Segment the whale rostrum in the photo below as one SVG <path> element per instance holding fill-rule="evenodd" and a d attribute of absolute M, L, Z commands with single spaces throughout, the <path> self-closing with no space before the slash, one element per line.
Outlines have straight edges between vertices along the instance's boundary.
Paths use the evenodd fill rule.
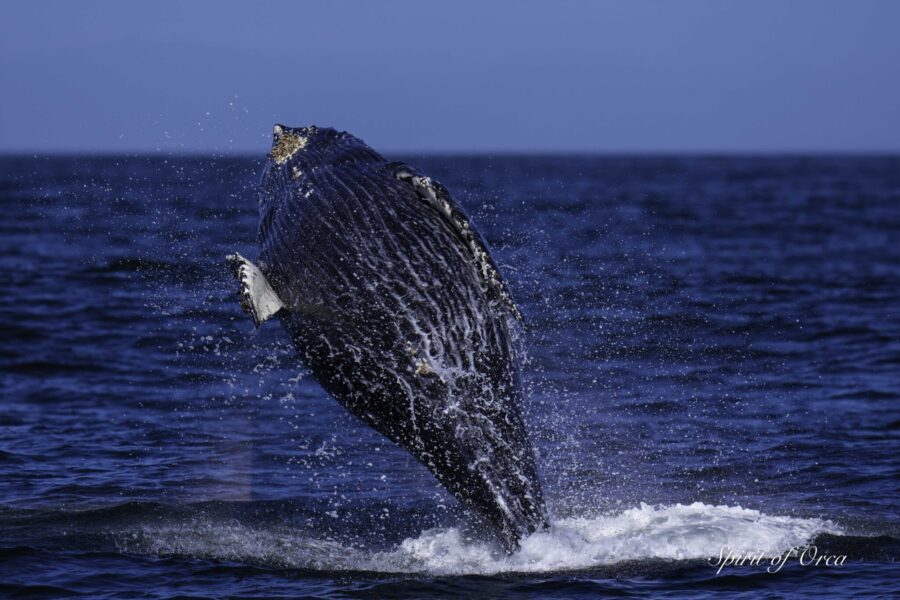
<path fill-rule="evenodd" d="M 523 318 L 482 236 L 444 186 L 405 163 L 388 161 L 356 137 L 330 128 L 276 126 L 259 193 L 259 259 L 256 264 L 236 253 L 227 259 L 238 280 L 241 305 L 256 326 L 276 316 L 290 336 L 299 355 L 321 386 L 350 412 L 415 456 L 448 491 L 490 525 L 507 551 L 513 551 L 523 537 L 547 526 L 547 515 L 533 449 L 522 414 L 519 350 L 516 341 Z"/>

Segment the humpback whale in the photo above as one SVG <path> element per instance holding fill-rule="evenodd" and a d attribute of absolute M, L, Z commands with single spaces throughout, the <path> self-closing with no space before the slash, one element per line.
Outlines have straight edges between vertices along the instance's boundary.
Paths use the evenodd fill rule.
<path fill-rule="evenodd" d="M 259 256 L 256 264 L 236 253 L 226 257 L 238 279 L 241 305 L 256 326 L 277 315 L 300 356 L 319 384 L 352 414 L 415 456 L 449 492 L 488 522 L 508 553 L 514 550 L 523 537 L 548 525 L 534 450 L 523 420 L 519 353 L 514 340 L 522 317 L 483 238 L 444 186 L 405 163 L 387 160 L 352 134 L 316 126 L 291 128 L 276 124 L 259 194 Z"/>

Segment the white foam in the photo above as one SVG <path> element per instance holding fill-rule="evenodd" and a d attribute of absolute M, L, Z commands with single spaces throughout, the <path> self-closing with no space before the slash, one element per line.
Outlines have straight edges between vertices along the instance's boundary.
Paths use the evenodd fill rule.
<path fill-rule="evenodd" d="M 420 572 L 442 575 L 465 574 L 493 574 L 503 572 L 548 572 L 589 568 L 633 560 L 662 559 L 679 560 L 718 557 L 723 545 L 736 553 L 763 553 L 767 556 L 779 555 L 793 547 L 806 544 L 819 533 L 843 533 L 832 521 L 767 515 L 755 510 L 729 506 L 713 506 L 697 502 L 689 505 L 659 506 L 642 505 L 620 513 L 589 518 L 569 518 L 556 520 L 548 531 L 535 534 L 524 540 L 519 551 L 507 557 L 496 544 L 466 539 L 462 529 L 455 527 L 428 530 L 388 551 L 373 552 L 364 548 L 348 547 L 332 540 L 311 538 L 308 533 L 288 528 L 255 529 L 237 523 L 223 524 L 199 520 L 175 525 L 145 527 L 121 538 L 122 551 L 159 555 L 173 555 L 305 569 L 371 571 L 398 573 Z"/>

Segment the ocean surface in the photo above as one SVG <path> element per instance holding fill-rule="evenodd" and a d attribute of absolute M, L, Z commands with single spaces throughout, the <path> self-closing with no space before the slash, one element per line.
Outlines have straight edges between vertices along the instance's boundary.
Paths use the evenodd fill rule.
<path fill-rule="evenodd" d="M 224 256 L 234 250 L 255 258 L 256 190 L 264 159 L 210 157 L 0 158 L 0 289 L 0 596 L 169 597 L 495 597 L 499 598 L 646 597 L 890 597 L 900 591 L 900 201 L 900 157 L 405 157 L 449 187 L 486 236 L 527 319 L 526 405 L 553 524 L 508 558 L 416 461 L 352 417 L 322 392 L 302 366 L 277 321 L 256 330 L 240 309 Z M 763 557 L 754 564 L 721 565 L 728 552 Z"/>

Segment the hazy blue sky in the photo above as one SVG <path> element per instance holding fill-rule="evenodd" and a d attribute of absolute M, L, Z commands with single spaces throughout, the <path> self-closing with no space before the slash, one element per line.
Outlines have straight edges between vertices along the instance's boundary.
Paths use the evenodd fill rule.
<path fill-rule="evenodd" d="M 900 151 L 900 1 L 664 1 L 576 2 L 572 1 L 320 2 L 19 1 L 0 4 L 0 151 L 69 151 L 262 152 L 268 148 L 272 123 L 330 125 L 353 132 L 377 148 L 389 151 Z"/>

